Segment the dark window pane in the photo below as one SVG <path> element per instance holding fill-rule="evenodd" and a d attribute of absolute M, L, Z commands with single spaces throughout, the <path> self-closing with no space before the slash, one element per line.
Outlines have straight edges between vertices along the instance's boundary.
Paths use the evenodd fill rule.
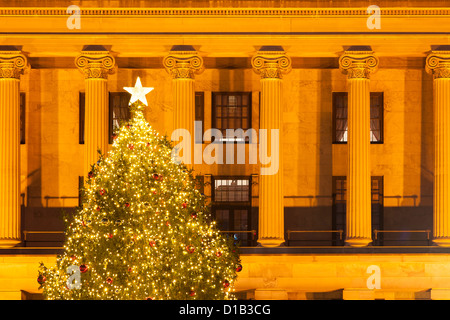
<path fill-rule="evenodd" d="M 230 138 L 226 136 L 226 129 L 241 129 L 246 130 L 250 128 L 251 124 L 251 93 L 213 93 L 212 103 L 213 101 L 213 112 L 212 127 L 220 130 L 224 136 L 224 141 L 230 141 Z M 243 139 L 231 138 L 231 141 L 237 142 Z M 249 141 L 247 137 L 245 141 Z"/>
<path fill-rule="evenodd" d="M 348 92 L 333 92 L 333 129 L 334 133 L 333 136 L 334 142 L 347 142 L 347 135 L 348 125 L 347 121 L 348 117 L 347 113 L 348 109 Z M 370 92 L 370 126 L 371 130 L 370 137 L 370 142 L 383 142 L 383 109 L 384 111 L 383 102 L 383 92 Z"/>
<path fill-rule="evenodd" d="M 109 97 L 109 143 L 113 142 L 112 136 L 115 130 L 119 128 L 124 122 L 128 121 L 131 117 L 131 113 L 129 108 L 130 94 L 127 92 L 110 92 Z"/>
<path fill-rule="evenodd" d="M 221 202 L 246 202 L 250 201 L 250 186 L 249 179 L 223 179 L 219 178 L 214 180 L 214 201 Z"/>
<path fill-rule="evenodd" d="M 20 144 L 25 144 L 26 124 L 26 96 L 24 92 L 21 92 L 20 95 Z"/>

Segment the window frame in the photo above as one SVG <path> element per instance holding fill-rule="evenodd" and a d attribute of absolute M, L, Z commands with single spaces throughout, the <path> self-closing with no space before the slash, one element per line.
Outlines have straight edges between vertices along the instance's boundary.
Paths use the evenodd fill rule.
<path fill-rule="evenodd" d="M 248 128 L 240 128 L 245 132 L 252 129 L 252 91 L 244 91 L 234 92 L 228 91 L 226 92 L 211 92 L 211 127 L 220 130 L 222 133 L 222 137 L 226 139 L 226 130 L 231 128 L 218 128 L 217 126 L 216 101 L 216 96 L 219 95 L 228 95 L 226 96 L 241 95 L 241 96 L 248 95 L 248 106 L 247 104 L 248 112 L 248 118 L 247 116 Z M 247 144 L 252 143 L 251 136 L 248 140 L 242 141 L 219 141 L 222 143 L 231 143 L 236 144 L 243 143 Z M 214 143 L 214 137 L 211 137 L 211 142 Z M 241 125 L 242 123 L 242 113 L 241 111 Z M 232 130 L 239 129 L 237 128 Z"/>
<path fill-rule="evenodd" d="M 341 96 L 346 96 L 346 107 L 348 111 L 348 93 L 349 92 L 332 92 L 332 144 L 347 144 L 347 141 L 337 141 L 336 138 L 337 134 L 336 130 L 337 130 L 336 124 L 338 119 L 337 118 L 337 99 Z M 384 144 L 384 92 L 370 92 L 370 102 L 375 97 L 379 97 L 380 101 L 380 113 L 379 111 L 380 119 L 379 117 L 380 125 L 380 137 L 379 141 L 370 141 L 371 144 Z M 370 103 L 370 121 L 373 121 L 371 110 L 373 105 Z M 348 112 L 347 113 L 347 120 L 348 118 Z M 372 128 L 370 128 L 372 133 Z"/>
<path fill-rule="evenodd" d="M 205 97 L 204 92 L 200 91 L 196 92 L 195 93 L 195 115 L 194 117 L 195 121 L 201 121 L 202 123 L 202 128 L 200 140 L 196 135 L 195 128 L 194 129 L 194 143 L 197 144 L 202 144 L 204 140 L 203 137 L 204 137 L 205 127 Z M 199 110 L 201 110 L 201 114 L 198 113 Z M 199 101 L 199 104 L 196 103 Z"/>
<path fill-rule="evenodd" d="M 26 93 L 24 92 L 20 92 L 19 99 L 19 103 L 20 113 L 19 117 L 20 125 L 20 137 L 19 135 L 21 145 L 25 145 L 26 143 Z"/>
<path fill-rule="evenodd" d="M 85 143 L 85 92 L 80 91 L 79 94 L 79 144 L 84 145 Z"/>
<path fill-rule="evenodd" d="M 113 144 L 114 123 L 114 107 L 113 102 L 114 104 L 114 98 L 118 96 L 121 97 L 127 97 L 128 102 L 127 105 L 127 113 L 130 117 L 124 121 L 129 121 L 131 118 L 131 113 L 129 109 L 129 102 L 131 97 L 131 93 L 120 91 L 122 92 L 109 92 L 109 101 L 108 99 L 109 105 L 109 111 L 108 109 L 109 114 L 108 119 L 108 128 L 109 144 Z M 125 107 L 121 106 L 119 108 L 126 109 Z M 123 120 L 125 119 L 117 118 Z"/>
<path fill-rule="evenodd" d="M 383 230 L 384 226 L 384 176 L 371 176 L 371 228 L 372 236 L 374 229 Z M 347 180 L 347 176 L 333 176 L 332 179 L 332 230 L 337 230 L 336 222 L 337 218 L 337 209 L 336 205 L 345 205 L 344 218 L 343 238 L 341 242 L 345 242 L 346 230 L 346 224 Z M 344 180 L 345 184 L 345 188 L 338 190 L 344 190 L 344 200 L 340 199 L 337 203 L 337 188 L 336 188 L 338 180 Z M 378 220 L 374 226 L 374 221 L 373 217 L 374 213 L 374 205 L 379 205 Z M 381 233 L 377 240 L 373 240 L 374 245 L 383 246 L 383 238 Z M 374 193 L 373 182 L 378 180 L 378 193 Z M 334 233 L 333 238 L 333 242 L 336 242 L 338 239 Z M 374 200 L 374 194 L 378 194 L 379 198 L 378 200 Z"/>

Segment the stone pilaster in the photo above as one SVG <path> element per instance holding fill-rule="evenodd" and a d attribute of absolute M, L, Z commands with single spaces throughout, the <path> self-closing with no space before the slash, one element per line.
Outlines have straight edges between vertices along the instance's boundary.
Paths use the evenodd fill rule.
<path fill-rule="evenodd" d="M 255 72 L 261 75 L 260 127 L 260 136 L 261 138 L 261 129 L 266 129 L 267 135 L 267 143 L 262 143 L 260 138 L 260 154 L 271 156 L 273 161 L 274 157 L 278 157 L 278 170 L 267 174 L 261 174 L 259 181 L 259 234 L 258 241 L 262 246 L 269 247 L 274 247 L 279 246 L 285 241 L 284 236 L 284 219 L 283 164 L 283 146 L 281 130 L 282 126 L 282 107 L 283 103 L 282 84 L 282 75 L 289 72 L 291 68 L 291 61 L 284 51 L 282 47 L 262 47 L 260 51 L 252 58 L 252 65 Z M 272 141 L 272 130 L 278 130 L 279 141 Z"/>
<path fill-rule="evenodd" d="M 185 129 L 191 134 L 191 141 L 182 141 L 181 144 L 182 151 L 179 156 L 185 156 L 186 159 L 190 159 L 190 163 L 184 163 L 189 167 L 194 164 L 194 148 L 195 134 L 194 130 L 195 112 L 195 91 L 194 87 L 195 75 L 203 71 L 203 59 L 198 54 L 192 46 L 174 46 L 169 53 L 163 60 L 163 64 L 167 71 L 172 76 L 173 82 L 174 112 L 174 130 L 181 129 Z M 184 153 L 189 151 L 189 154 Z"/>
<path fill-rule="evenodd" d="M 450 120 L 450 50 L 446 51 L 432 51 L 428 56 L 426 60 L 426 70 L 433 75 L 433 93 L 434 115 L 434 146 L 435 150 L 434 171 L 434 198 L 433 221 L 433 232 L 434 242 L 441 246 L 450 246 L 450 132 L 449 128 Z"/>
<path fill-rule="evenodd" d="M 347 193 L 346 214 L 346 243 L 352 246 L 366 246 L 372 241 L 371 212 L 371 183 L 370 160 L 370 79 L 370 74 L 376 71 L 378 64 L 378 59 L 374 56 L 372 51 L 346 51 L 339 59 L 340 69 L 347 74 L 348 100 L 348 137 L 347 135 L 348 155 Z"/>
<path fill-rule="evenodd" d="M 98 150 L 105 154 L 108 150 L 109 138 L 108 134 L 109 128 L 109 100 L 107 86 L 107 81 L 108 75 L 114 73 L 115 61 L 109 52 L 104 49 L 95 47 L 94 50 L 85 50 L 76 58 L 75 63 L 85 77 L 85 142 L 84 165 L 83 173 L 85 177 L 91 169 L 91 166 L 96 163 L 99 157 Z"/>
<path fill-rule="evenodd" d="M 20 220 L 21 216 L 20 205 L 20 161 L 20 90 L 19 86 L 20 82 L 20 76 L 24 71 L 27 65 L 27 58 L 19 51 L 0 51 L 0 248 L 6 248 L 14 246 L 21 242 L 21 237 Z"/>

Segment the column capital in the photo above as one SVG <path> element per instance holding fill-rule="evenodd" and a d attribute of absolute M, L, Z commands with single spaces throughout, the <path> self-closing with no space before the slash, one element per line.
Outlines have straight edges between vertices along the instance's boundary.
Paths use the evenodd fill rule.
<path fill-rule="evenodd" d="M 85 75 L 85 79 L 107 79 L 108 75 L 114 73 L 115 61 L 114 57 L 105 49 L 103 47 L 97 48 L 97 46 L 88 46 L 85 50 L 81 51 L 81 54 L 76 57 L 75 62 L 76 67 Z"/>
<path fill-rule="evenodd" d="M 450 50 L 434 50 L 428 55 L 426 59 L 425 68 L 428 73 L 432 74 L 434 79 L 439 78 L 450 78 Z"/>
<path fill-rule="evenodd" d="M 187 46 L 183 45 L 181 46 L 173 46 L 169 54 L 165 57 L 163 61 L 163 65 L 166 69 L 173 79 L 194 79 L 194 75 L 203 72 L 203 59 L 192 46 Z"/>
<path fill-rule="evenodd" d="M 253 69 L 256 73 L 261 75 L 261 79 L 281 79 L 283 74 L 287 74 L 291 69 L 292 63 L 290 57 L 286 53 L 283 48 L 278 46 L 272 47 L 266 46 L 268 47 L 262 47 L 252 58 L 251 62 Z"/>
<path fill-rule="evenodd" d="M 20 75 L 24 73 L 24 72 L 27 67 L 27 59 L 25 55 L 20 52 L 22 51 L 16 50 L 0 50 L 0 79 L 8 78 L 11 79 L 20 79 Z"/>
<path fill-rule="evenodd" d="M 356 50 L 349 50 L 344 52 L 339 59 L 339 67 L 344 74 L 347 74 L 348 79 L 353 79 L 357 78 L 364 79 L 369 79 L 371 74 L 376 72 L 378 68 L 379 63 L 379 59 L 375 56 L 373 51 L 368 51 L 364 50 L 360 51 Z"/>

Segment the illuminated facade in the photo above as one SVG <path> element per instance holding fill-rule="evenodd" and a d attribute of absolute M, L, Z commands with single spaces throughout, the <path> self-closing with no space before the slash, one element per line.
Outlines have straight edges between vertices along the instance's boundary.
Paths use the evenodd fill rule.
<path fill-rule="evenodd" d="M 112 128 L 129 117 L 127 93 L 122 88 L 133 86 L 139 75 L 144 86 L 156 88 L 147 96 L 149 107 L 145 111 L 148 122 L 161 133 L 169 135 L 179 127 L 194 133 L 185 143 L 192 146 L 190 157 L 194 170 L 206 184 L 203 192 L 210 199 L 214 215 L 222 229 L 241 239 L 243 268 L 235 288 L 243 299 L 444 299 L 450 298 L 450 160 L 450 133 L 446 125 L 450 120 L 450 49 L 446 30 L 450 30 L 450 8 L 440 2 L 408 1 L 414 7 L 402 7 L 394 1 L 375 16 L 359 1 L 333 1 L 333 7 L 321 7 L 320 2 L 271 1 L 269 6 L 252 7 L 251 1 L 198 1 L 195 7 L 182 6 L 171 0 L 158 7 L 142 0 L 140 8 L 127 8 L 122 1 L 73 2 L 82 10 L 79 17 L 69 12 L 62 0 L 21 7 L 16 1 L 0 1 L 0 299 L 33 298 L 38 291 L 36 279 L 39 260 L 51 265 L 60 249 L 63 229 L 61 210 L 71 211 L 79 204 L 78 187 L 97 155 L 97 148 L 107 149 L 111 142 Z M 256 137 L 241 135 L 211 139 L 211 127 L 225 134 L 227 129 L 255 130 Z M 213 146 L 223 143 L 222 163 L 210 163 Z M 380 271 L 380 288 L 371 288 L 368 282 L 372 268 Z M 261 143 L 261 129 L 278 130 L 278 137 L 267 136 L 267 143 Z M 201 149 L 202 163 L 195 161 L 194 145 Z M 261 155 L 273 155 L 269 164 L 261 165 Z M 255 146 L 258 160 L 252 164 L 249 157 Z M 202 121 L 202 130 L 194 131 L 194 121 Z M 243 153 L 246 163 L 236 163 Z M 260 174 L 264 167 L 270 174 Z"/>

